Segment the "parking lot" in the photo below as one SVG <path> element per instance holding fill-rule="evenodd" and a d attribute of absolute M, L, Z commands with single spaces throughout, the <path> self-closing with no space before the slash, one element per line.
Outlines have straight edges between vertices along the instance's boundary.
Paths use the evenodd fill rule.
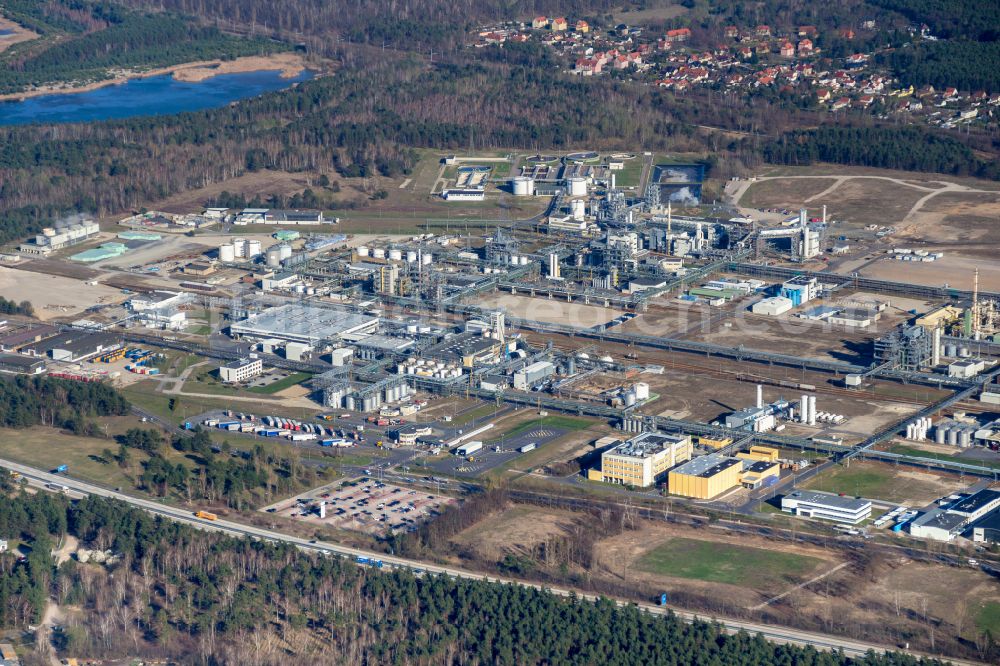
<path fill-rule="evenodd" d="M 383 483 L 368 477 L 363 477 L 322 487 L 264 508 L 265 512 L 320 526 L 361 531 L 380 534 L 391 532 L 412 531 L 421 523 L 438 515 L 444 507 L 457 501 L 450 497 Z M 325 518 L 321 518 L 321 512 L 325 508 Z"/>
<path fill-rule="evenodd" d="M 470 456 L 466 457 L 449 454 L 441 458 L 425 460 L 426 467 L 437 473 L 462 477 L 475 477 L 523 455 L 520 448 L 526 445 L 534 444 L 539 447 L 562 436 L 568 431 L 557 428 L 537 428 L 511 437 L 505 437 L 500 441 L 492 442 Z"/>

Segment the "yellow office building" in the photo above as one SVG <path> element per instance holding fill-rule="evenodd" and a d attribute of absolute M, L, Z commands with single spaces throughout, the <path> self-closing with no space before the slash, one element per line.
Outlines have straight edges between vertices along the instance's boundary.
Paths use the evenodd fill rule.
<path fill-rule="evenodd" d="M 669 469 L 692 458 L 693 446 L 690 436 L 646 432 L 602 453 L 600 470 L 593 469 L 588 472 L 588 479 L 610 483 L 640 487 L 647 487 L 662 479 Z"/>

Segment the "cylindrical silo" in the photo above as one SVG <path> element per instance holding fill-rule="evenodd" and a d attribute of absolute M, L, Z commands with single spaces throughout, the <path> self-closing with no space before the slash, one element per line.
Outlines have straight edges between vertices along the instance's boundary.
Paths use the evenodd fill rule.
<path fill-rule="evenodd" d="M 346 409 L 351 410 L 355 410 L 355 398 L 352 396 L 347 396 L 344 400 L 344 405 Z"/>
<path fill-rule="evenodd" d="M 946 442 L 947 428 L 948 427 L 940 424 L 935 428 L 935 442 L 938 444 L 945 444 Z"/>
<path fill-rule="evenodd" d="M 953 446 L 957 446 L 958 439 L 958 435 L 959 427 L 953 427 L 948 430 L 947 437 L 947 444 Z"/>
<path fill-rule="evenodd" d="M 247 258 L 254 258 L 258 256 L 262 253 L 262 245 L 260 240 L 252 239 L 247 241 L 246 248 L 246 254 Z"/>
<path fill-rule="evenodd" d="M 963 429 L 959 434 L 959 446 L 962 448 L 967 448 L 971 446 L 972 435 L 972 431 L 969 429 Z"/>
<path fill-rule="evenodd" d="M 422 264 L 425 265 L 430 265 L 433 261 L 431 253 L 424 253 L 422 256 Z"/>
<path fill-rule="evenodd" d="M 357 252 L 360 257 L 367 257 L 370 255 L 370 251 L 368 247 L 364 246 L 360 246 L 357 248 Z"/>
<path fill-rule="evenodd" d="M 389 249 L 389 260 L 402 260 L 402 254 L 401 250 L 397 249 Z"/>
<path fill-rule="evenodd" d="M 807 424 L 809 411 L 808 406 L 808 395 L 803 394 L 800 399 L 800 419 L 803 424 Z"/>
<path fill-rule="evenodd" d="M 268 249 L 266 255 L 266 263 L 268 267 L 276 267 L 280 266 L 281 258 L 281 252 L 279 246 L 273 246 Z"/>
<path fill-rule="evenodd" d="M 385 258 L 385 250 L 382 248 L 374 248 L 372 251 L 372 256 L 375 258 Z"/>
<path fill-rule="evenodd" d="M 579 197 L 586 196 L 587 192 L 587 179 L 580 177 L 572 177 L 567 180 L 566 190 L 569 196 L 574 197 Z"/>
<path fill-rule="evenodd" d="M 246 244 L 247 242 L 245 238 L 234 238 L 231 242 L 234 248 L 236 258 L 242 258 L 246 257 Z"/>
<path fill-rule="evenodd" d="M 235 247 L 231 244 L 227 243 L 220 246 L 219 251 L 219 260 L 225 263 L 230 263 L 235 261 Z"/>
<path fill-rule="evenodd" d="M 283 243 L 278 246 L 279 253 L 282 260 L 287 259 L 292 256 L 292 249 L 290 245 Z"/>
<path fill-rule="evenodd" d="M 412 251 L 407 251 L 406 256 L 406 261 L 409 263 L 413 263 L 417 261 L 417 252 L 410 250 Z"/>
<path fill-rule="evenodd" d="M 570 202 L 571 213 L 574 220 L 581 221 L 585 219 L 586 207 L 586 202 L 582 199 L 575 199 Z"/>
<path fill-rule="evenodd" d="M 519 176 L 512 179 L 512 191 L 515 196 L 531 196 L 534 191 L 534 181 L 531 177 Z"/>

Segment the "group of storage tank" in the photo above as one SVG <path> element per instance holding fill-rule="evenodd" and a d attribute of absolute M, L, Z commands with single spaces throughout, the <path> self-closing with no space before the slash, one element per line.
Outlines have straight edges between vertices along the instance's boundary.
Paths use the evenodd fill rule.
<path fill-rule="evenodd" d="M 412 375 L 440 379 L 448 379 L 461 377 L 463 373 L 461 367 L 456 364 L 432 359 L 418 359 L 412 357 L 401 363 L 397 364 L 397 374 L 402 375 Z"/>
<path fill-rule="evenodd" d="M 419 252 L 415 250 L 405 250 L 394 248 L 385 249 L 376 247 L 372 248 L 362 245 L 357 248 L 357 253 L 360 258 L 366 258 L 387 259 L 393 261 L 401 261 L 405 260 L 408 263 L 420 263 L 423 265 L 429 265 L 433 263 L 433 254 L 429 252 Z"/>
<path fill-rule="evenodd" d="M 922 417 L 907 425 L 906 434 L 906 439 L 917 441 L 922 441 L 926 440 L 928 432 L 932 425 L 932 420 L 928 417 Z"/>
<path fill-rule="evenodd" d="M 266 266 L 274 268 L 281 266 L 282 261 L 290 258 L 293 253 L 291 246 L 286 243 L 282 243 L 273 245 L 268 248 L 265 256 Z"/>
<path fill-rule="evenodd" d="M 964 346 L 960 346 L 952 343 L 943 344 L 943 354 L 945 357 L 956 358 L 969 358 L 971 355 L 970 349 Z"/>
<path fill-rule="evenodd" d="M 232 263 L 238 260 L 251 260 L 251 261 L 262 254 L 261 250 L 262 246 L 260 241 L 255 239 L 234 238 L 228 243 L 222 244 L 219 248 L 219 259 L 224 263 Z"/>
<path fill-rule="evenodd" d="M 938 444 L 945 444 L 962 448 L 968 448 L 972 446 L 977 427 L 952 421 L 943 421 L 938 423 L 935 429 L 935 442 Z"/>

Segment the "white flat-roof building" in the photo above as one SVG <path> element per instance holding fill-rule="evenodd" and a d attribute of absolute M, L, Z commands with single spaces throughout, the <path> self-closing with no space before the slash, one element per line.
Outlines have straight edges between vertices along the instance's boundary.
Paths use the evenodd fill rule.
<path fill-rule="evenodd" d="M 276 339 L 292 342 L 300 342 L 308 344 L 312 349 L 321 349 L 324 343 L 336 341 L 346 336 L 365 333 L 372 333 L 378 328 L 379 318 L 339 309 L 325 308 L 295 303 L 273 307 L 233 324 L 230 328 L 231 335 L 235 338 L 248 338 L 256 340 Z"/>
<path fill-rule="evenodd" d="M 872 504 L 870 500 L 851 497 L 846 497 L 824 492 L 801 490 L 796 490 L 782 497 L 781 504 L 782 511 L 802 517 L 814 518 L 849 524 L 858 524 L 871 516 Z"/>
<path fill-rule="evenodd" d="M 777 316 L 785 313 L 789 311 L 793 308 L 793 302 L 788 298 L 778 296 L 763 299 L 752 306 L 752 313 L 757 314 L 771 316 Z"/>
<path fill-rule="evenodd" d="M 262 374 L 263 370 L 262 360 L 259 358 L 246 358 L 231 362 L 219 367 L 220 378 L 225 382 L 230 383 L 235 383 L 242 382 Z"/>

